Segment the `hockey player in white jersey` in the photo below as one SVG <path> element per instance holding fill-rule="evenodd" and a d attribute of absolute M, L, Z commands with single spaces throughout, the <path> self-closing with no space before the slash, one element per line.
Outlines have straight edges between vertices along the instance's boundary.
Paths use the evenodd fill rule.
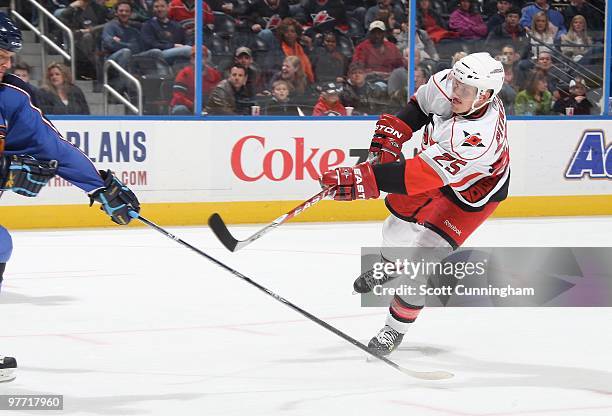
<path fill-rule="evenodd" d="M 382 258 L 393 263 L 391 247 L 428 247 L 447 248 L 449 253 L 460 246 L 496 208 L 500 202 L 506 198 L 509 181 L 509 152 L 506 131 L 506 118 L 502 102 L 497 96 L 505 79 L 503 65 L 486 53 L 473 53 L 460 60 L 449 70 L 444 70 L 433 75 L 426 84 L 420 87 L 407 105 L 397 115 L 383 114 L 377 122 L 370 148 L 370 161 L 351 167 L 342 167 L 324 173 L 320 180 L 323 187 L 335 186 L 334 199 L 343 201 L 378 198 L 381 191 L 387 192 L 386 204 L 391 214 L 383 224 Z M 385 355 L 395 350 L 423 307 L 424 296 L 395 296 L 391 302 L 384 327 L 370 341 L 368 347 L 378 354 Z M 425 127 L 420 152 L 412 159 L 400 160 L 402 145 L 412 137 L 413 132 Z M 396 276 L 387 274 L 381 279 L 375 279 L 371 270 L 359 276 L 354 285 L 356 292 L 365 293 Z"/>

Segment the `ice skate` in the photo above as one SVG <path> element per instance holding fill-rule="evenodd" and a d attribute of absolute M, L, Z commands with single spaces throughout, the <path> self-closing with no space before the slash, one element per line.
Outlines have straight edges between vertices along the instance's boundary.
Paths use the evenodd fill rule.
<path fill-rule="evenodd" d="M 16 373 L 17 364 L 16 359 L 12 357 L 8 357 L 0 356 L 0 382 L 5 382 L 13 380 L 16 376 L 15 371 Z"/>
<path fill-rule="evenodd" d="M 368 349 L 375 354 L 382 356 L 388 355 L 398 347 L 401 343 L 403 339 L 404 334 L 400 333 L 394 329 L 387 325 L 385 327 L 379 331 L 379 332 L 376 336 L 372 338 L 368 344 Z"/>
<path fill-rule="evenodd" d="M 375 273 L 373 269 L 370 269 L 360 275 L 354 282 L 353 286 L 356 293 L 365 294 L 371 292 L 376 286 L 381 285 L 391 280 L 397 276 L 391 276 L 381 271 L 377 273 L 383 274 L 380 276 L 375 276 Z"/>

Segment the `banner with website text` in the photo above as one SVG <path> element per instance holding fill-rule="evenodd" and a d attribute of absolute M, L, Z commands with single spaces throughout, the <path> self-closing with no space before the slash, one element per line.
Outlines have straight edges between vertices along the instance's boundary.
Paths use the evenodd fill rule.
<path fill-rule="evenodd" d="M 167 211 L 168 206 L 181 206 L 181 216 L 161 215 L 161 222 L 183 224 L 205 223 L 208 210 L 230 210 L 229 222 L 254 222 L 270 220 L 284 209 L 316 193 L 319 188 L 317 179 L 322 171 L 345 165 L 352 165 L 365 159 L 375 122 L 371 120 L 338 120 L 302 121 L 303 120 L 243 121 L 171 121 L 163 120 L 55 121 L 56 125 L 65 138 L 83 151 L 99 169 L 111 169 L 137 193 L 145 209 Z M 506 216 L 612 214 L 612 154 L 606 132 L 612 131 L 612 120 L 560 120 L 509 121 L 508 126 L 512 171 L 509 200 L 503 203 L 496 214 Z M 6 215 L 12 206 L 79 206 L 87 203 L 86 195 L 57 176 L 39 196 L 31 200 L 5 191 L 0 208 Z M 378 219 L 386 215 L 382 201 L 366 201 L 350 205 L 325 202 L 300 219 L 321 221 L 339 219 Z M 405 157 L 412 157 L 420 147 L 421 135 L 417 132 L 404 149 Z M 456 132 L 459 140 L 479 132 Z M 204 214 L 187 215 L 196 206 Z M 351 217 L 352 207 L 360 214 Z M 83 225 L 97 225 L 84 219 Z"/>

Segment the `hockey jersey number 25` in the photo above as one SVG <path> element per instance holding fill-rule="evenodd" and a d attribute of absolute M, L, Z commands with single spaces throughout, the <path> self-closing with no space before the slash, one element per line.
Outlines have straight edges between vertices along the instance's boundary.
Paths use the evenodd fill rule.
<path fill-rule="evenodd" d="M 452 81 L 451 70 L 444 70 L 433 75 L 426 84 L 420 87 L 413 98 L 423 113 L 429 115 L 431 122 L 425 126 L 420 152 L 414 159 L 407 161 L 405 177 L 408 194 L 414 194 L 434 188 L 444 188 L 452 193 L 461 203 L 474 208 L 482 207 L 499 191 L 506 187 L 509 180 L 509 154 L 505 111 L 501 100 L 497 97 L 482 111 L 476 111 L 473 116 L 464 117 L 454 114 L 451 109 Z"/>

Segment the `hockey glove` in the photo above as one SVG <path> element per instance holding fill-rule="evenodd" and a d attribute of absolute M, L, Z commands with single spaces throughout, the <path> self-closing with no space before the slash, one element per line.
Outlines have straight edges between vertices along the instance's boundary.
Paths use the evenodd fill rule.
<path fill-rule="evenodd" d="M 120 225 L 125 225 L 129 223 L 132 218 L 129 214 L 130 211 L 140 212 L 140 204 L 135 194 L 114 175 L 112 171 L 108 170 L 106 171 L 100 171 L 105 187 L 94 191 L 90 196 L 90 206 L 96 201 L 102 204 L 101 208 L 105 213 L 111 217 L 112 221 Z"/>
<path fill-rule="evenodd" d="M 19 156 L 15 155 L 9 156 L 4 154 L 0 158 L 0 190 L 11 190 L 17 194 L 29 197 L 36 197 L 40 191 L 56 173 L 58 168 L 58 164 L 56 160 L 46 161 L 39 161 L 30 156 L 24 155 Z"/>
<path fill-rule="evenodd" d="M 375 163 L 386 163 L 399 160 L 403 144 L 411 138 L 413 133 L 412 128 L 400 119 L 393 115 L 389 114 L 382 114 L 376 124 L 375 132 L 369 150 L 368 161 Z"/>
<path fill-rule="evenodd" d="M 349 201 L 359 199 L 365 199 L 378 198 L 380 194 L 373 171 L 372 166 L 369 162 L 365 162 L 352 167 L 341 167 L 324 173 L 320 179 L 320 183 L 323 189 L 336 185 L 336 189 L 333 198 L 339 201 Z"/>

